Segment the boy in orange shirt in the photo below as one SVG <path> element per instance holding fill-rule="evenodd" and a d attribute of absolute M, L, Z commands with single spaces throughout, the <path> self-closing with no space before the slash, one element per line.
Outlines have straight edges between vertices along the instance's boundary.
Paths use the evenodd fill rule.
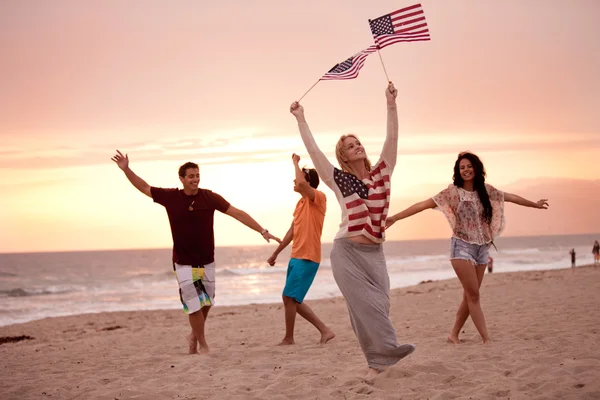
<path fill-rule="evenodd" d="M 334 332 L 325 325 L 316 315 L 309 306 L 303 303 L 304 298 L 310 287 L 316 275 L 321 259 L 321 236 L 326 208 L 326 196 L 320 191 L 316 190 L 319 184 L 319 178 L 315 169 L 300 169 L 299 165 L 300 157 L 293 153 L 292 158 L 295 170 L 294 191 L 298 192 L 302 197 L 298 202 L 294 211 L 292 224 L 282 241 L 267 262 L 273 266 L 279 253 L 293 240 L 292 250 L 287 272 L 286 284 L 282 295 L 285 311 L 286 333 L 280 345 L 289 345 L 294 344 L 294 329 L 296 312 L 317 328 L 321 334 L 320 344 L 324 344 L 335 337 Z"/>

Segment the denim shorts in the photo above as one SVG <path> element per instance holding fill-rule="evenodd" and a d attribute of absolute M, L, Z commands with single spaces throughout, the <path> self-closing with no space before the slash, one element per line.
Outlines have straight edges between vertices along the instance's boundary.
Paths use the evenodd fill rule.
<path fill-rule="evenodd" d="M 452 237 L 451 242 L 451 253 L 450 260 L 457 259 L 471 261 L 475 265 L 488 265 L 490 244 L 486 244 L 480 245 L 468 243 L 460 239 Z"/>

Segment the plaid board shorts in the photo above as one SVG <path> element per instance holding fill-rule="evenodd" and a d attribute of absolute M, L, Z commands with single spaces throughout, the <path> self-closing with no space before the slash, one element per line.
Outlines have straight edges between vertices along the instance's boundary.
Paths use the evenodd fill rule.
<path fill-rule="evenodd" d="M 205 306 L 210 306 L 214 305 L 215 287 L 215 262 L 202 266 L 181 265 L 176 263 L 173 264 L 174 270 L 179 286 L 180 299 L 185 313 L 189 314 L 198 311 Z"/>

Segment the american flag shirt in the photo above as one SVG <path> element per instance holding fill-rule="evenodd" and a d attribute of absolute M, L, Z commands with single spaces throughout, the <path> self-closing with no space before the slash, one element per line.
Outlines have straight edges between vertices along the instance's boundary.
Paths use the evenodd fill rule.
<path fill-rule="evenodd" d="M 330 163 L 324 153 L 319 149 L 309 128 L 306 123 L 299 123 L 299 131 L 313 163 L 320 177 L 327 186 L 333 190 L 340 205 L 342 213 L 342 220 L 340 224 L 340 229 L 336 235 L 335 239 L 362 235 L 377 243 L 385 242 L 385 221 L 389 211 L 391 184 L 391 176 L 396 162 L 398 133 L 398 119 L 396 105 L 388 106 L 387 135 L 380 158 L 371 170 L 368 177 L 362 180 L 358 179 L 355 175 L 341 170 Z"/>

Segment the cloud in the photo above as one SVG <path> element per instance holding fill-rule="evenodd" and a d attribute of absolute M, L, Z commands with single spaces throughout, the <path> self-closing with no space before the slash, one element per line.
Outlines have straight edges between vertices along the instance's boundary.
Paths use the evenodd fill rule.
<path fill-rule="evenodd" d="M 118 148 L 136 161 L 200 160 L 204 164 L 243 164 L 288 157 L 293 152 L 305 152 L 299 136 L 283 135 L 265 130 L 252 129 L 247 131 L 231 131 L 208 135 L 189 135 L 178 137 L 150 138 L 146 141 L 138 139 L 121 143 Z M 398 155 L 439 155 L 453 153 L 467 149 L 477 152 L 515 152 L 589 149 L 598 147 L 596 134 L 560 135 L 549 136 L 537 135 L 521 135 L 487 136 L 483 134 L 440 134 L 424 136 L 400 133 Z M 116 139 L 108 140 L 101 144 L 82 140 L 81 142 L 73 141 L 71 137 L 68 144 L 59 142 L 46 147 L 43 143 L 9 147 L 0 151 L 0 168 L 21 169 L 59 168 L 108 164 L 114 152 Z M 340 134 L 336 132 L 319 133 L 317 140 L 330 160 L 335 160 L 334 145 Z M 384 137 L 364 136 L 363 142 L 373 162 L 377 157 L 377 153 L 383 144 Z"/>

